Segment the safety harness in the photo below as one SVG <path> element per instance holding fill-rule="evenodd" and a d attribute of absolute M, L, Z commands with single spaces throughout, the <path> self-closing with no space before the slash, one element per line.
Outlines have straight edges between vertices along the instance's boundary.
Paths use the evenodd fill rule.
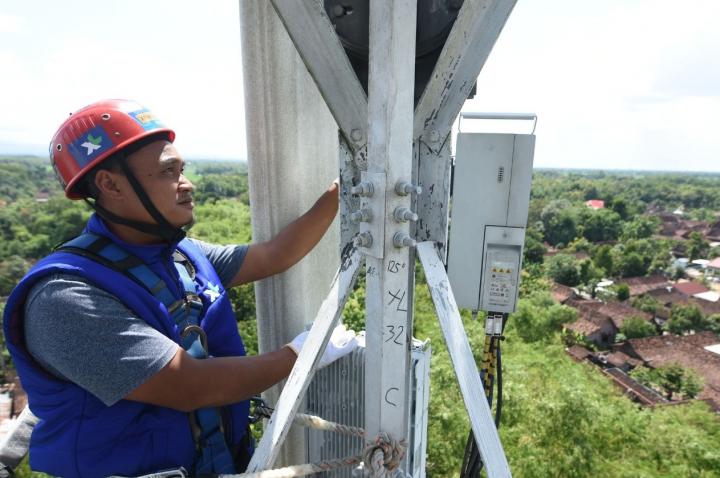
<path fill-rule="evenodd" d="M 173 251 L 174 265 L 179 275 L 183 290 L 183 297 L 179 300 L 172 294 L 165 282 L 140 259 L 126 251 L 106 237 L 90 233 L 85 233 L 59 246 L 56 250 L 75 254 L 90 259 L 126 276 L 144 288 L 166 307 L 180 334 L 182 348 L 196 359 L 208 358 L 207 336 L 199 324 L 203 313 L 203 303 L 198 295 L 194 280 L 195 270 L 188 258 L 178 250 Z M 232 456 L 225 442 L 221 416 L 217 408 L 204 408 L 189 413 L 189 417 L 193 436 L 196 446 L 195 474 L 234 473 L 235 469 Z"/>

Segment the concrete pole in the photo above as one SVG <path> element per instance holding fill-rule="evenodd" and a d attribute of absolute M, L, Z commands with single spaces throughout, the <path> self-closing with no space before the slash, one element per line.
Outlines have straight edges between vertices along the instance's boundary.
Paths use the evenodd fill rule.
<path fill-rule="evenodd" d="M 252 216 L 253 241 L 260 242 L 271 238 L 285 226 L 308 209 L 338 174 L 338 128 L 270 2 L 240 0 L 240 9 L 251 210 Z M 302 261 L 287 272 L 255 284 L 260 352 L 275 350 L 288 342 L 312 320 L 327 292 L 339 263 L 339 228 L 337 219 L 320 244 Z M 291 431 L 276 466 L 305 463 L 305 445 L 303 432 Z M 265 395 L 272 404 L 278 399 L 280 388 L 276 387 Z"/>

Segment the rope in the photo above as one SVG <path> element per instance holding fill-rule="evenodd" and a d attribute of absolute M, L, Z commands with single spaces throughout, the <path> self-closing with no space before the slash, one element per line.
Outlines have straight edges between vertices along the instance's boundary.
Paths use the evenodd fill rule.
<path fill-rule="evenodd" d="M 357 437 L 364 438 L 365 432 L 363 428 L 351 426 L 329 421 L 317 416 L 299 413 L 294 417 L 294 423 L 298 425 L 323 431 L 329 431 Z M 273 411 L 272 407 L 260 405 L 255 405 L 255 413 L 269 419 Z"/>
<path fill-rule="evenodd" d="M 366 476 L 379 477 L 391 477 L 395 475 L 402 459 L 404 458 L 407 448 L 407 442 L 403 439 L 399 441 L 393 439 L 387 433 L 383 432 L 377 436 L 373 442 L 368 443 L 363 454 L 363 460 L 365 465 L 364 472 Z"/>
<path fill-rule="evenodd" d="M 272 470 L 234 475 L 222 474 L 221 478 L 287 478 L 328 471 L 343 467 L 363 464 L 363 475 L 381 478 L 394 476 L 401 471 L 397 469 L 405 455 L 407 448 L 406 440 L 394 440 L 386 433 L 381 433 L 372 442 L 368 442 L 362 456 L 358 456 L 293 466 Z M 366 437 L 364 429 L 329 421 L 317 416 L 305 414 L 295 414 L 294 423 L 306 427 L 324 431 L 329 431 L 362 438 Z M 273 409 L 262 402 L 255 404 L 254 411 L 256 416 L 268 418 L 272 417 Z"/>
<path fill-rule="evenodd" d="M 357 465 L 362 462 L 362 456 L 354 456 L 341 459 L 331 460 L 299 465 L 295 465 L 282 468 L 251 473 L 235 474 L 225 474 L 219 475 L 219 478 L 292 478 L 317 473 L 330 471 L 344 467 Z"/>

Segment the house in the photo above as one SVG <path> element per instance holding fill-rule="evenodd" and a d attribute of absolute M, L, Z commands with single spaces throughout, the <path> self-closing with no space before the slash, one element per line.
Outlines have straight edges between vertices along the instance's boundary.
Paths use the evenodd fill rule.
<path fill-rule="evenodd" d="M 50 194 L 47 190 L 43 190 L 36 192 L 35 197 L 36 202 L 46 202 L 49 200 Z"/>
<path fill-rule="evenodd" d="M 664 276 L 657 274 L 653 275 L 640 277 L 631 277 L 622 279 L 622 283 L 626 284 L 629 288 L 630 294 L 631 297 L 640 296 L 652 290 L 666 287 L 670 285 L 668 281 Z"/>
<path fill-rule="evenodd" d="M 707 278 L 720 278 L 720 257 L 716 257 L 716 258 L 710 261 L 707 265 L 705 274 Z"/>
<path fill-rule="evenodd" d="M 574 345 L 566 349 L 566 353 L 574 360 L 578 362 L 581 362 L 591 357 L 593 353 L 588 349 L 580 345 Z"/>
<path fill-rule="evenodd" d="M 605 208 L 605 205 L 604 200 L 594 199 L 592 199 L 585 202 L 586 206 L 592 209 L 597 210 Z"/>
<path fill-rule="evenodd" d="M 656 313 L 656 319 L 661 324 L 665 322 L 669 318 L 672 306 L 677 305 L 687 306 L 696 304 L 705 315 L 720 314 L 720 303 L 699 299 L 679 292 L 673 287 L 669 287 L 664 289 L 657 289 L 649 292 L 646 294 L 657 300 L 662 306 Z"/>
<path fill-rule="evenodd" d="M 624 304 L 616 302 L 582 301 L 570 299 L 565 304 L 577 309 L 579 317 L 575 322 L 563 325 L 565 329 L 582 336 L 589 341 L 602 345 L 611 344 L 626 319 L 633 317 L 638 317 L 649 322 L 653 319 L 652 315 Z"/>
<path fill-rule="evenodd" d="M 638 402 L 644 405 L 651 406 L 663 403 L 667 403 L 667 400 L 655 391 L 639 383 L 629 376 L 623 371 L 618 368 L 609 368 L 602 371 L 612 379 L 614 384 L 623 391 L 625 395 Z"/>
<path fill-rule="evenodd" d="M 607 367 L 620 369 L 626 373 L 637 366 L 642 364 L 642 361 L 635 358 L 631 357 L 624 353 L 619 351 L 614 351 L 612 352 L 602 352 L 595 354 L 596 361 L 601 364 Z"/>
<path fill-rule="evenodd" d="M 568 300 L 576 298 L 576 294 L 574 289 L 570 287 L 560 284 L 554 283 L 551 289 L 551 295 L 555 301 L 561 304 L 565 304 Z"/>
<path fill-rule="evenodd" d="M 706 234 L 706 238 L 710 241 L 720 242 L 720 220 L 719 220 L 709 226 Z"/>
<path fill-rule="evenodd" d="M 697 398 L 706 399 L 716 407 L 720 402 L 720 338 L 708 330 L 691 335 L 679 336 L 671 334 L 630 340 L 616 345 L 615 349 L 631 357 L 641 360 L 644 365 L 651 368 L 656 368 L 672 364 L 676 364 L 693 371 L 704 380 L 704 388 Z M 720 411 L 717 407 L 715 411 Z"/>
<path fill-rule="evenodd" d="M 651 314 L 622 303 L 616 302 L 601 302 L 579 301 L 575 303 L 580 312 L 591 312 L 607 318 L 611 323 L 614 329 L 613 336 L 618 333 L 624 322 L 631 317 L 637 317 L 649 322 L 651 322 L 653 318 Z"/>
<path fill-rule="evenodd" d="M 687 281 L 674 284 L 673 288 L 682 294 L 689 296 L 694 296 L 701 293 L 708 292 L 710 289 L 699 283 L 691 281 Z"/>

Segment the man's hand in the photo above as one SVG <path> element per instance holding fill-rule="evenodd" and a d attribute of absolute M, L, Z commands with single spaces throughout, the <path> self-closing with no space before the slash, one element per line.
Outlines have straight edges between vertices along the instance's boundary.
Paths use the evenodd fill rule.
<path fill-rule="evenodd" d="M 347 330 L 344 325 L 340 324 L 334 330 L 330 338 L 326 348 L 319 362 L 319 367 L 322 368 L 350 353 L 357 348 L 358 344 L 356 333 L 352 330 Z M 287 346 L 299 356 L 299 354 L 308 336 L 308 332 L 306 331 L 300 334 L 290 343 Z"/>

